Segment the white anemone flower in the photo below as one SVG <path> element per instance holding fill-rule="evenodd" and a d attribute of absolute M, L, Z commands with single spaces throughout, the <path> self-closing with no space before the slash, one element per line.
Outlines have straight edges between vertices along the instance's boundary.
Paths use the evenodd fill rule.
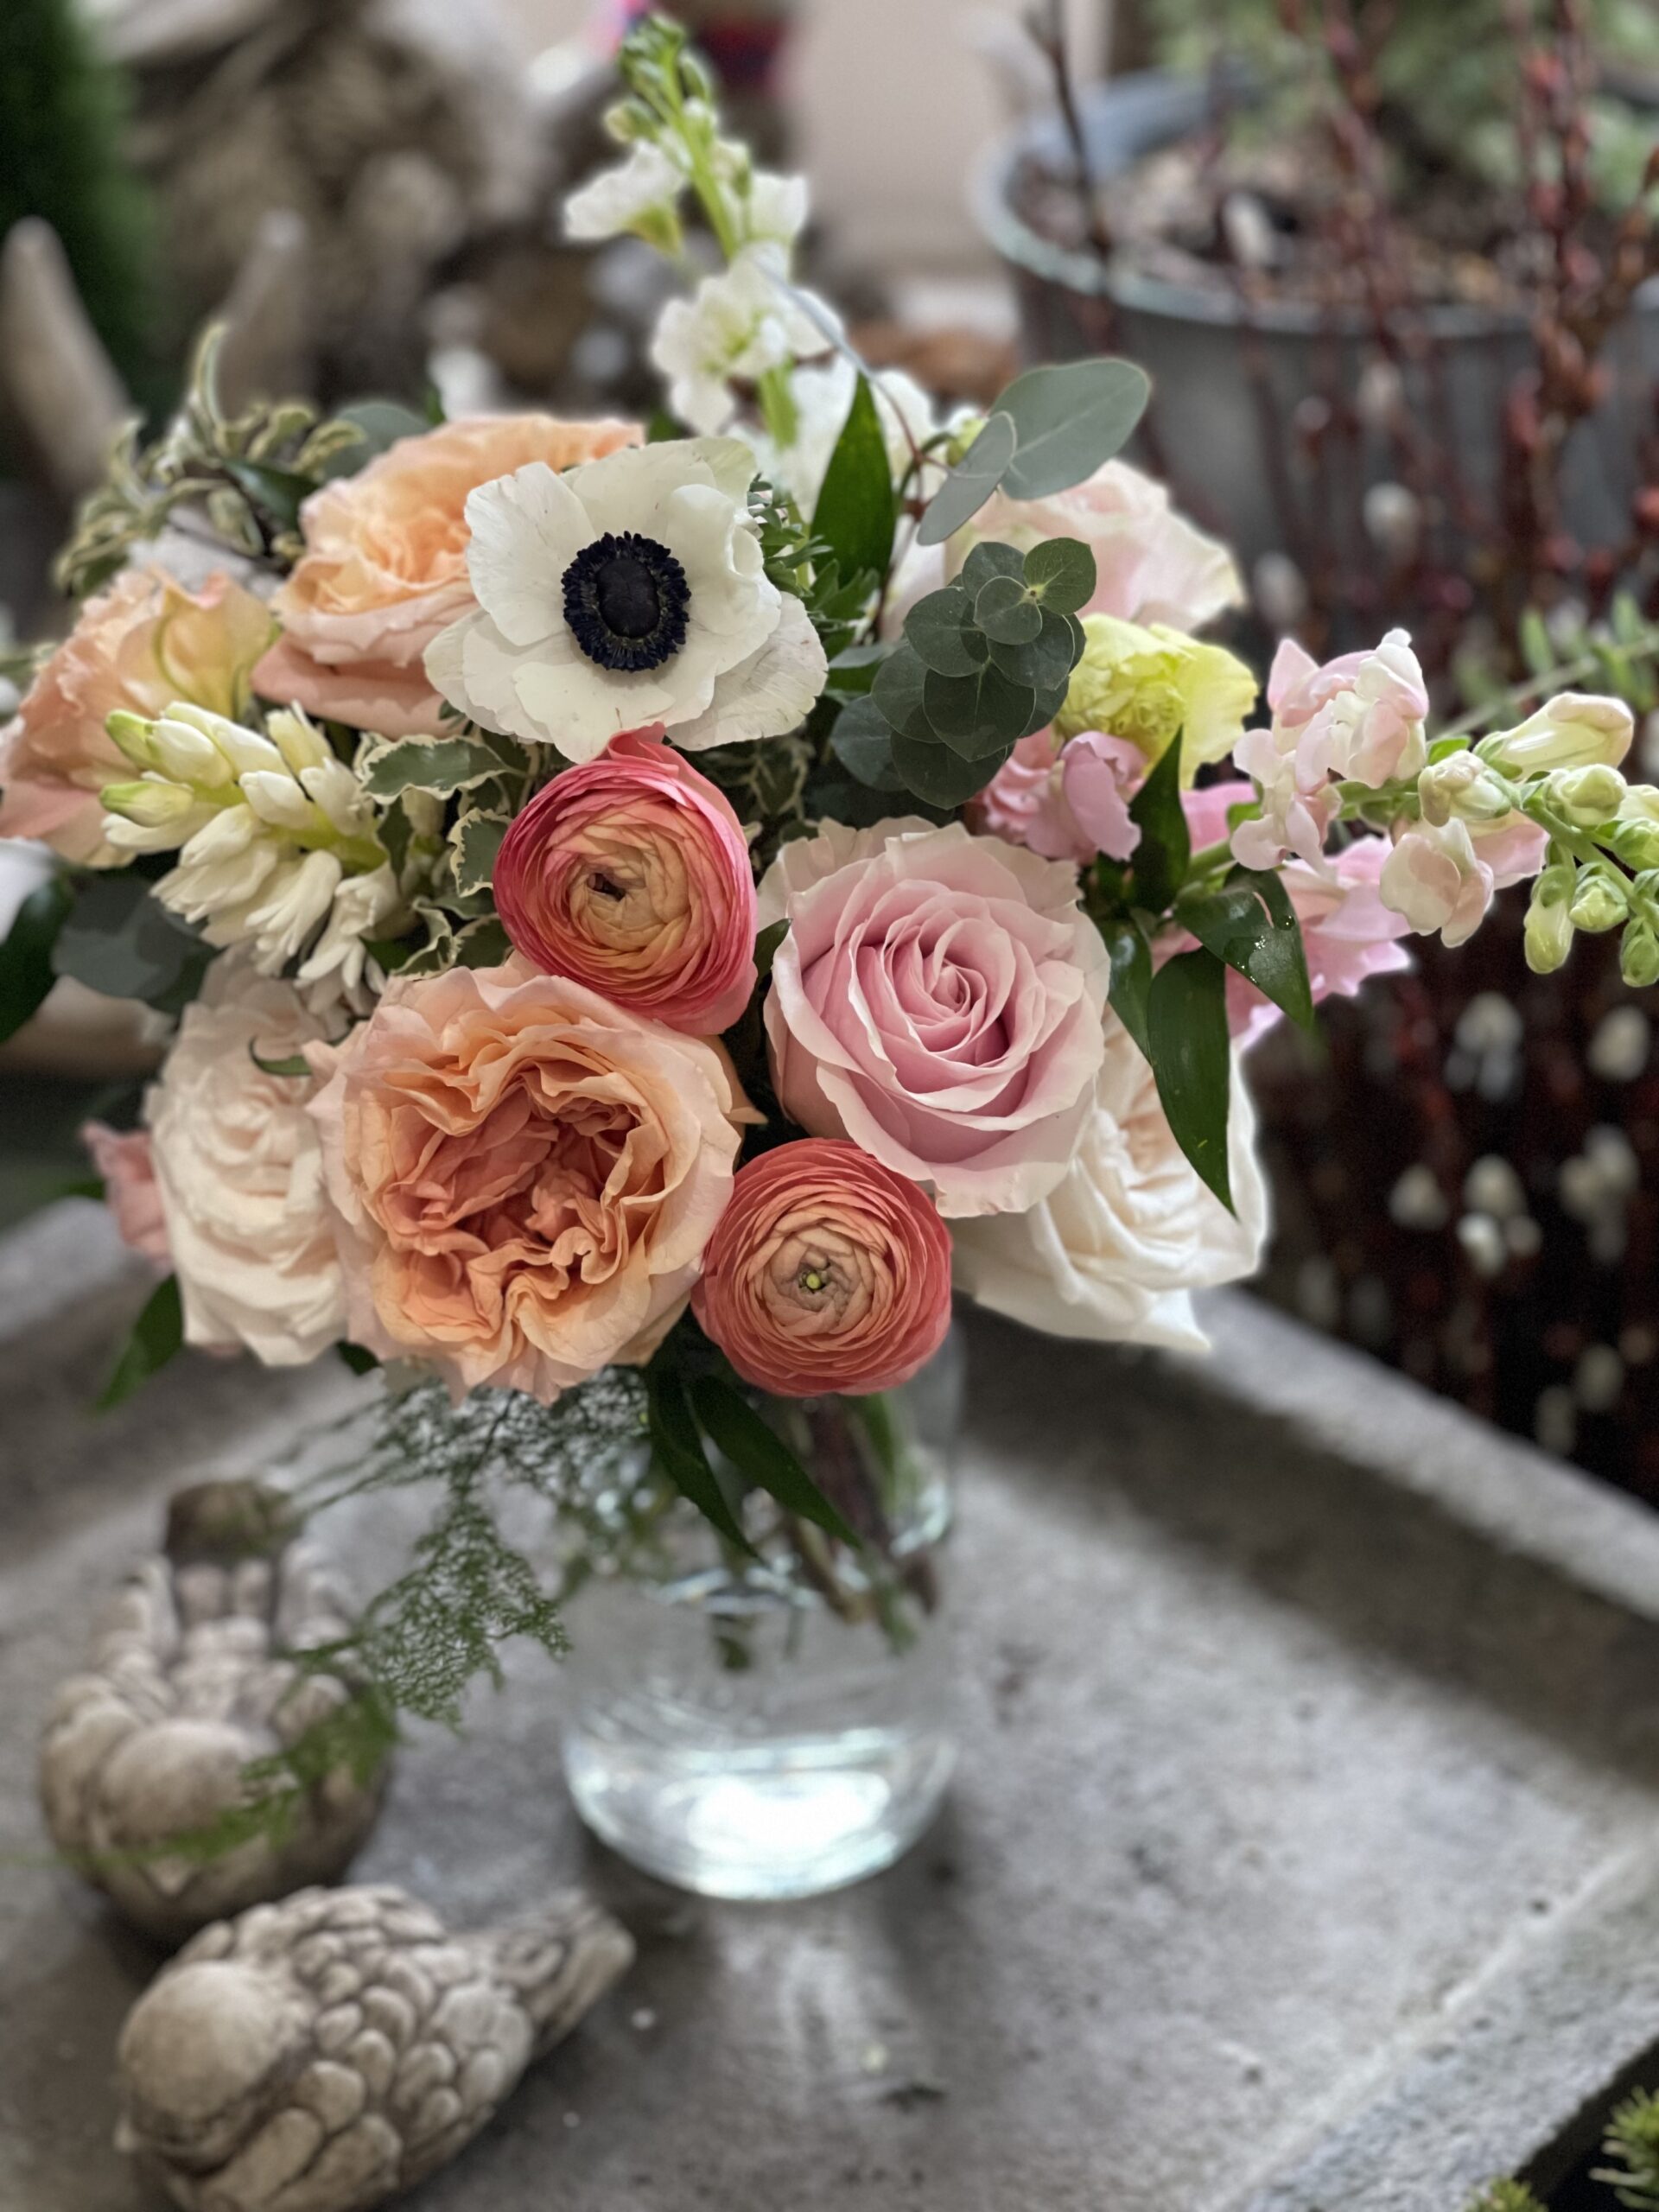
<path fill-rule="evenodd" d="M 632 232 L 674 251 L 678 234 L 677 206 L 687 180 L 682 167 L 658 144 L 648 140 L 636 143 L 625 162 L 602 171 L 567 200 L 564 212 L 565 236 L 576 242 L 599 241 Z"/>
<path fill-rule="evenodd" d="M 538 462 L 475 489 L 467 499 L 469 575 L 479 607 L 442 632 L 426 652 L 426 671 L 440 693 L 483 728 L 554 746 L 572 762 L 594 759 L 617 734 L 658 723 L 685 751 L 783 734 L 810 713 L 828 677 L 824 652 L 804 607 L 766 577 L 760 541 L 747 505 L 753 456 L 738 439 L 700 439 L 626 448 L 562 474 Z"/>
<path fill-rule="evenodd" d="M 826 304 L 815 302 L 816 315 L 804 312 L 785 286 L 785 260 L 776 243 L 764 242 L 744 247 L 726 271 L 705 279 L 690 299 L 671 300 L 663 311 L 650 349 L 652 362 L 669 381 L 671 406 L 676 416 L 704 436 L 726 429 L 739 410 L 732 381 L 754 382 L 769 372 L 824 353 L 838 321 Z"/>

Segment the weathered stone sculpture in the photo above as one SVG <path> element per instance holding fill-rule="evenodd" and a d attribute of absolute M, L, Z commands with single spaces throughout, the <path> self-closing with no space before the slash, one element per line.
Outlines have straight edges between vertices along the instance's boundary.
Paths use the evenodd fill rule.
<path fill-rule="evenodd" d="M 626 1931 L 588 1900 L 572 1892 L 512 1925 L 452 1937 L 432 1911 L 394 1888 L 310 1891 L 203 1930 L 165 1970 L 129 2016 L 118 2049 L 122 2112 L 117 2145 L 137 2156 L 185 2212 L 367 2212 L 444 2164 L 486 2124 L 527 2068 L 568 2032 L 631 1964 L 634 1948 Z"/>
<path fill-rule="evenodd" d="M 137 1565 L 103 1619 L 87 1669 L 60 1687 L 41 1742 L 41 1801 L 54 1841 L 137 1926 L 175 1942 L 227 1913 L 343 1872 L 374 1825 L 385 1772 L 365 1785 L 341 1765 L 305 1789 L 289 1821 L 259 1828 L 219 1851 L 208 1843 L 226 1816 L 249 1802 L 248 1764 L 282 1752 L 358 1694 L 339 1674 L 306 1670 L 289 1654 L 334 1643 L 349 1629 L 349 1603 L 335 1572 L 313 1543 L 296 1540 L 284 1499 L 255 1483 L 211 1483 L 176 1493 L 169 1509 L 165 1551 Z"/>

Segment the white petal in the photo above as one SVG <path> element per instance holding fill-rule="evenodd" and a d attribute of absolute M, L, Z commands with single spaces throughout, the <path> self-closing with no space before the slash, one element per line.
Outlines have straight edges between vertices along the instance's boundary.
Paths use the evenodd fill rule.
<path fill-rule="evenodd" d="M 801 601 L 785 593 L 779 623 L 770 639 L 748 660 L 718 679 L 710 707 L 695 720 L 683 724 L 670 723 L 677 747 L 696 751 L 720 744 L 749 741 L 785 734 L 804 721 L 823 690 L 828 671 L 823 647 Z"/>
<path fill-rule="evenodd" d="M 573 560 L 596 533 L 584 504 L 567 481 L 544 462 L 531 462 L 507 476 L 477 487 L 467 499 L 466 518 L 472 534 L 467 553 L 468 571 L 479 601 L 509 643 L 523 647 L 534 644 L 562 622 L 563 577 Z"/>
<path fill-rule="evenodd" d="M 317 827 L 317 812 L 297 783 L 288 774 L 264 771 L 244 773 L 240 779 L 241 791 L 251 809 L 262 820 L 277 827 L 295 830 L 306 830 Z"/>

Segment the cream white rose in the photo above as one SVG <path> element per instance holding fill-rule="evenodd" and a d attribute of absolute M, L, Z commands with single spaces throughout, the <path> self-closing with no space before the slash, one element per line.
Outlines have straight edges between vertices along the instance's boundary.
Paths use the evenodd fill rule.
<path fill-rule="evenodd" d="M 1255 1150 L 1255 1113 L 1235 1059 L 1229 1159 L 1236 1218 L 1206 1188 L 1180 1152 L 1161 1109 L 1152 1070 L 1119 1021 L 1107 1014 L 1107 1058 L 1098 1082 L 1096 1106 L 1065 1179 L 1049 1198 L 1024 1214 L 1003 1214 L 951 1222 L 957 1287 L 982 1305 L 1050 1335 L 1201 1351 L 1208 1345 L 1194 1319 L 1190 1293 L 1248 1277 L 1257 1266 L 1269 1224 L 1267 1191 Z"/>
<path fill-rule="evenodd" d="M 187 1342 L 207 1349 L 249 1349 L 267 1365 L 303 1364 L 326 1349 L 344 1332 L 344 1300 L 315 1128 L 303 1109 L 317 1087 L 314 1077 L 269 1074 L 254 1060 L 286 1061 L 330 1034 L 291 984 L 257 975 L 243 957 L 231 955 L 213 964 L 200 999 L 185 1010 L 176 1042 L 145 1103 L 156 1175 L 182 1301 Z"/>

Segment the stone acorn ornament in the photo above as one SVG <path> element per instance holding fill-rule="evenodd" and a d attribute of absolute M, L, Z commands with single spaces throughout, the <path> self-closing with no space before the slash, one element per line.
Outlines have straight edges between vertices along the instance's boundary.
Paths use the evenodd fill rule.
<path fill-rule="evenodd" d="M 127 2018 L 118 2050 L 121 2116 L 116 2139 L 186 2212 L 368 2212 L 438 2169 L 486 2126 L 530 2065 L 567 2034 L 632 1963 L 635 1947 L 626 1930 L 589 1899 L 571 1892 L 509 1925 L 452 1936 L 431 1910 L 394 1887 L 310 1890 L 202 1930 L 168 1966 Z"/>
<path fill-rule="evenodd" d="M 359 1694 L 342 1675 L 303 1669 L 289 1653 L 331 1644 L 350 1628 L 349 1602 L 335 1572 L 314 1544 L 299 1539 L 289 1500 L 259 1483 L 226 1480 L 179 1491 L 169 1503 L 163 1552 L 136 1565 L 102 1618 L 87 1669 L 60 1687 L 43 1736 L 39 1769 L 43 1810 L 54 1842 L 136 1926 L 170 1943 L 242 1907 L 342 1874 L 373 1827 L 385 1787 L 385 1761 L 366 1782 L 342 1764 L 308 1783 L 284 1818 L 213 1848 L 213 1831 L 249 1799 L 248 1764 L 282 1752 Z"/>

